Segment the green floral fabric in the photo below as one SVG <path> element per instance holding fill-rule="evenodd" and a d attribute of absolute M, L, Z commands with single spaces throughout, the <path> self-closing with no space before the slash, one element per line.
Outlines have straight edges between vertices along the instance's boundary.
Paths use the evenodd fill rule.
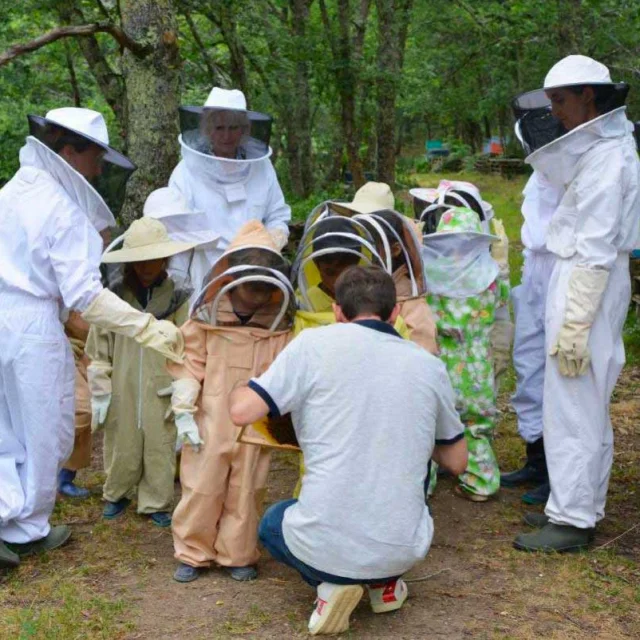
<path fill-rule="evenodd" d="M 436 318 L 441 356 L 447 367 L 456 398 L 456 406 L 465 427 L 465 436 L 469 452 L 469 461 L 466 471 L 458 478 L 462 488 L 472 493 L 489 496 L 497 492 L 500 485 L 498 464 L 492 448 L 492 440 L 497 416 L 495 387 L 490 335 L 494 322 L 496 309 L 508 302 L 510 292 L 508 283 L 498 278 L 484 291 L 477 295 L 462 299 L 436 295 L 427 295 L 427 300 Z M 430 493 L 435 485 L 435 472 L 430 481 Z"/>

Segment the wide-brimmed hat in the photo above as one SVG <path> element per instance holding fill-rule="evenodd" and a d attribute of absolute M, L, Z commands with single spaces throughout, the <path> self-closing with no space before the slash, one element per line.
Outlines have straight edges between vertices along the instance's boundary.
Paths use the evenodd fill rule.
<path fill-rule="evenodd" d="M 165 226 L 158 220 L 148 217 L 144 217 L 133 222 L 123 237 L 123 248 L 119 250 L 108 251 L 103 254 L 102 262 L 109 264 L 114 263 L 137 262 L 167 258 L 180 253 L 191 250 L 200 244 L 199 242 L 176 242 L 171 240 Z"/>
<path fill-rule="evenodd" d="M 27 116 L 32 129 L 45 128 L 48 124 L 63 128 L 80 136 L 97 145 L 106 151 L 103 161 L 110 162 L 130 171 L 134 171 L 136 167 L 128 158 L 109 145 L 109 138 L 107 126 L 103 116 L 98 112 L 87 108 L 66 107 L 50 110 L 44 117 L 33 115 Z"/>
<path fill-rule="evenodd" d="M 162 187 L 151 192 L 145 202 L 142 216 L 160 220 L 165 227 L 171 240 L 178 242 L 196 242 L 198 250 L 207 250 L 215 248 L 220 240 L 220 236 L 209 228 L 208 218 L 205 212 L 192 210 L 183 195 L 175 189 L 168 187 Z"/>
<path fill-rule="evenodd" d="M 484 238 L 489 242 L 491 242 L 499 240 L 498 236 L 484 232 L 479 218 L 476 212 L 469 208 L 465 207 L 452 207 L 441 215 L 436 232 L 425 236 L 425 238 L 434 237 L 443 237 L 462 233 L 480 238 Z"/>
<path fill-rule="evenodd" d="M 377 182 L 367 182 L 356 192 L 351 203 L 335 202 L 331 202 L 330 208 L 339 213 L 348 214 L 348 212 L 353 212 L 365 214 L 387 209 L 395 209 L 395 199 L 389 185 L 385 183 Z"/>

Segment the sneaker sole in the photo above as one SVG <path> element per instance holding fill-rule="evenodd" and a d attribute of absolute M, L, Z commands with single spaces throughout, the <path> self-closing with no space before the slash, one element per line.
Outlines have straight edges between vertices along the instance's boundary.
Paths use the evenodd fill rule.
<path fill-rule="evenodd" d="M 326 613 L 313 627 L 309 627 L 309 631 L 310 635 L 341 633 L 349 629 L 349 619 L 351 614 L 362 598 L 364 591 L 361 585 L 348 585 L 339 587 L 334 591 L 332 599 L 327 602 L 326 609 Z"/>
<path fill-rule="evenodd" d="M 375 606 L 372 603 L 371 608 L 373 613 L 377 614 L 386 613 L 398 610 L 403 606 L 408 596 L 408 590 L 405 590 L 402 598 L 393 602 L 380 604 Z"/>
<path fill-rule="evenodd" d="M 478 503 L 484 503 L 490 500 L 491 496 L 475 494 L 465 490 L 458 486 L 456 486 L 454 490 L 457 495 L 471 502 Z"/>

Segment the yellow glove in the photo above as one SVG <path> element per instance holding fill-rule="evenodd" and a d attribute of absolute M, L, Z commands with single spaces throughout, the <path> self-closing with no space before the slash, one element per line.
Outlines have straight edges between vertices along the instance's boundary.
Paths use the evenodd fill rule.
<path fill-rule="evenodd" d="M 509 241 L 504 228 L 504 225 L 500 219 L 493 219 L 492 223 L 494 234 L 498 236 L 499 240 L 495 241 L 491 246 L 491 255 L 498 264 L 500 268 L 500 275 L 504 278 L 508 277 L 509 271 L 509 264 L 508 260 L 509 248 Z"/>
<path fill-rule="evenodd" d="M 85 344 L 83 341 L 75 338 L 69 338 L 69 340 L 75 359 L 78 360 L 83 357 Z"/>
<path fill-rule="evenodd" d="M 557 357 L 559 370 L 562 376 L 575 377 L 583 375 L 589 370 L 590 360 L 590 353 L 588 342 L 591 328 L 608 282 L 609 272 L 602 269 L 597 269 L 575 266 L 572 271 L 568 286 L 564 320 L 549 354 Z"/>
<path fill-rule="evenodd" d="M 181 363 L 184 350 L 184 339 L 179 329 L 169 321 L 163 320 L 157 320 L 150 314 L 136 310 L 116 295 L 107 289 L 103 289 L 82 314 L 82 318 L 89 323 L 110 331 L 130 337 L 143 346 L 153 349 L 174 362 Z"/>

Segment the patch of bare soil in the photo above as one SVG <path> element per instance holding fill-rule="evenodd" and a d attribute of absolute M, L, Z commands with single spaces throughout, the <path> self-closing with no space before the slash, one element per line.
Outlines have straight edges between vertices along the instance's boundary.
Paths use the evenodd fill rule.
<path fill-rule="evenodd" d="M 599 549 L 588 554 L 548 556 L 524 554 L 511 549 L 512 538 L 524 528 L 519 522 L 525 510 L 518 490 L 502 490 L 496 500 L 481 505 L 468 502 L 453 493 L 453 478 L 442 478 L 430 505 L 435 522 L 435 539 L 427 559 L 408 574 L 410 598 L 400 612 L 374 616 L 364 598 L 354 613 L 347 637 L 415 639 L 502 638 L 612 639 L 640 637 L 640 574 L 637 563 L 640 558 L 640 527 L 628 532 L 640 515 L 638 472 L 640 457 L 640 368 L 624 373 L 611 409 L 617 439 L 615 465 L 611 486 L 608 518 L 599 526 L 594 547 Z M 259 564 L 260 578 L 253 583 L 235 583 L 220 569 L 209 570 L 197 581 L 184 585 L 171 580 L 175 565 L 169 531 L 138 535 L 127 538 L 140 552 L 142 571 L 119 576 L 106 574 L 102 585 L 134 604 L 134 629 L 125 636 L 132 639 L 207 638 L 245 637 L 258 638 L 304 638 L 315 594 L 295 573 L 264 554 Z M 275 455 L 270 476 L 268 503 L 290 497 L 297 478 L 296 461 L 288 454 Z M 500 429 L 501 448 L 521 446 L 515 434 L 513 415 L 507 415 Z"/>

